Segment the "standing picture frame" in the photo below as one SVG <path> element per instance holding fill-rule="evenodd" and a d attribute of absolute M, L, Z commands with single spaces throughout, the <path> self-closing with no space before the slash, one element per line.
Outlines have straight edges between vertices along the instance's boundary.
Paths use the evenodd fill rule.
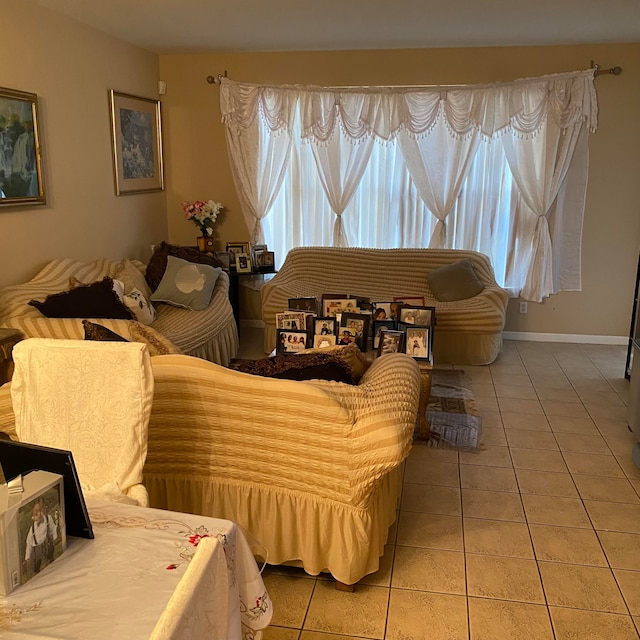
<path fill-rule="evenodd" d="M 43 173 L 43 168 L 38 119 L 38 98 L 37 94 L 14 90 L 0 87 L 0 207 L 19 205 L 27 205 L 46 204 Z"/>
<path fill-rule="evenodd" d="M 161 115 L 160 101 L 109 90 L 109 94 L 112 135 L 112 150 L 114 169 L 115 192 L 117 196 L 124 195 L 160 191 L 164 188 Z"/>
<path fill-rule="evenodd" d="M 343 312 L 341 315 L 339 334 L 342 335 L 345 329 L 349 329 L 355 336 L 355 341 L 357 345 L 362 352 L 366 352 L 368 344 L 370 321 L 371 323 L 371 315 L 364 313 Z"/>
<path fill-rule="evenodd" d="M 235 265 L 237 273 L 251 273 L 252 269 L 251 256 L 247 253 L 235 253 Z"/>
<path fill-rule="evenodd" d="M 287 329 L 277 329 L 276 354 L 281 355 L 292 353 L 299 353 L 307 348 L 307 340 L 308 336 L 306 331 L 299 331 Z"/>
<path fill-rule="evenodd" d="M 404 324 L 405 337 L 404 342 L 404 352 L 408 355 L 412 356 L 414 359 L 432 364 L 432 326 L 421 326 L 410 324 Z"/>

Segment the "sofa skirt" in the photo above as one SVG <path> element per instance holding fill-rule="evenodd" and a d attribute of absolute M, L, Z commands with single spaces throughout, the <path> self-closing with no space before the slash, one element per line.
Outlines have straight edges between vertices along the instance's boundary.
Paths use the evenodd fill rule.
<path fill-rule="evenodd" d="M 309 495 L 244 483 L 237 483 L 164 474 L 145 475 L 144 480 L 152 507 L 199 514 L 231 520 L 246 529 L 266 551 L 266 562 L 270 564 L 297 564 L 312 576 L 327 571 L 337 580 L 346 584 L 354 584 L 365 576 L 378 570 L 380 558 L 384 553 L 389 528 L 396 518 L 401 489 L 403 464 L 382 477 L 371 494 L 366 506 L 356 507 Z"/>

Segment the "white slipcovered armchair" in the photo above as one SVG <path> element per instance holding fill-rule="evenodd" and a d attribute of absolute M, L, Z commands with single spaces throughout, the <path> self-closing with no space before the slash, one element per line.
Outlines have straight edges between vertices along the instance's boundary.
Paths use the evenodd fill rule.
<path fill-rule="evenodd" d="M 154 382 L 147 345 L 140 343 L 101 342 L 37 338 L 21 341 L 13 350 L 15 369 L 10 387 L 16 434 L 20 441 L 68 450 L 73 453 L 83 491 L 110 500 L 133 502 L 143 506 L 148 505 L 148 495 L 142 483 L 142 473 L 147 453 L 147 435 L 153 397 Z"/>

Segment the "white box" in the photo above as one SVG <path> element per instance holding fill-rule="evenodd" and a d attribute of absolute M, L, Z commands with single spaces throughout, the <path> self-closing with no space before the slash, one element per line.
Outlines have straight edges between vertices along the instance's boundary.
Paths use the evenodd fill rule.
<path fill-rule="evenodd" d="M 16 478 L 8 483 L 0 484 L 0 595 L 6 595 L 32 578 L 62 554 L 66 547 L 65 513 L 63 479 L 61 475 L 45 471 L 38 470 Z"/>

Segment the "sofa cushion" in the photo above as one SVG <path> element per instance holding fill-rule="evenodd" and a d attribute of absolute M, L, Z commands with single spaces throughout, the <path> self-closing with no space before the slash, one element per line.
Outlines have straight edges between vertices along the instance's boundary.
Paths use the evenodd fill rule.
<path fill-rule="evenodd" d="M 168 257 L 171 256 L 185 260 L 189 262 L 208 265 L 215 268 L 218 267 L 222 268 L 223 264 L 216 258 L 194 248 L 172 245 L 162 241 L 155 249 L 146 269 L 145 277 L 151 291 L 155 291 L 160 283 L 166 270 Z"/>
<path fill-rule="evenodd" d="M 167 256 L 167 268 L 159 285 L 151 296 L 151 301 L 162 302 L 196 311 L 205 310 L 209 304 L 215 284 L 222 270 L 209 265 L 193 263 L 173 256 Z"/>
<path fill-rule="evenodd" d="M 484 289 L 484 285 L 475 272 L 471 260 L 467 259 L 463 259 L 431 271 L 427 275 L 427 280 L 434 295 L 437 300 L 443 302 L 448 302 L 467 299 L 479 294 Z"/>
<path fill-rule="evenodd" d="M 34 307 L 47 317 L 54 318 L 96 318 L 131 319 L 133 315 L 122 302 L 113 288 L 113 279 L 106 275 L 102 280 L 85 285 L 81 285 L 66 291 L 47 296 L 44 301 L 31 300 L 28 304 Z"/>
<path fill-rule="evenodd" d="M 156 311 L 149 299 L 145 296 L 143 292 L 138 289 L 133 289 L 124 294 L 122 300 L 124 304 L 132 313 L 137 321 L 148 325 L 153 323 L 157 316 Z"/>
<path fill-rule="evenodd" d="M 347 345 L 336 345 L 328 347 L 309 349 L 301 353 L 327 353 L 344 362 L 350 368 L 353 382 L 357 383 L 371 365 L 372 361 L 368 356 L 361 351 L 355 343 L 351 343 Z"/>
<path fill-rule="evenodd" d="M 351 384 L 355 383 L 351 368 L 347 362 L 328 353 L 301 353 L 274 356 L 257 360 L 236 360 L 230 364 L 230 368 L 242 372 L 260 376 L 301 381 L 316 379 L 329 380 Z"/>
<path fill-rule="evenodd" d="M 129 329 L 130 341 L 135 342 L 141 342 L 147 345 L 151 356 L 174 354 L 180 354 L 183 352 L 168 339 L 158 332 L 143 324 L 136 321 L 129 322 Z"/>
<path fill-rule="evenodd" d="M 84 330 L 84 340 L 101 341 L 115 341 L 128 342 L 125 338 L 113 331 L 99 324 L 90 321 L 85 319 L 82 322 Z"/>

